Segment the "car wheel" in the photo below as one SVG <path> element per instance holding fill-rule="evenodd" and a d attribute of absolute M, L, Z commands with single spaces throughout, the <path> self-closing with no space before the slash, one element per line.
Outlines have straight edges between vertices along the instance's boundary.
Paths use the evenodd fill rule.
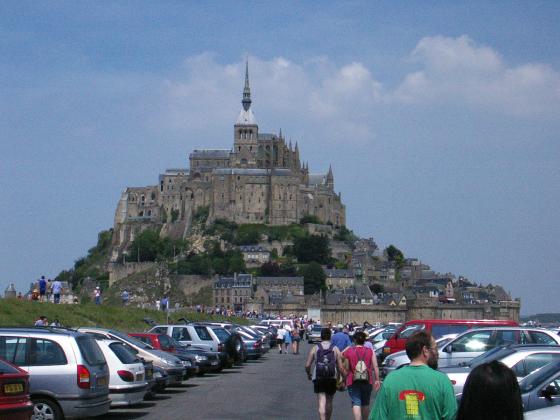
<path fill-rule="evenodd" d="M 32 420 L 59 420 L 63 419 L 63 415 L 61 410 L 57 403 L 50 399 L 46 398 L 33 398 L 32 401 L 34 405 L 33 409 Z"/>

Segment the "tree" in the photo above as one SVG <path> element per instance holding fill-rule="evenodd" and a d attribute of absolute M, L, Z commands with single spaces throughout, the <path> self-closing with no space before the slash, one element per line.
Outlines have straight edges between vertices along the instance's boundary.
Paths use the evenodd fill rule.
<path fill-rule="evenodd" d="M 158 232 L 150 229 L 146 229 L 137 235 L 130 246 L 128 254 L 130 259 L 134 261 L 155 261 L 161 251 L 162 247 Z"/>
<path fill-rule="evenodd" d="M 279 265 L 274 262 L 265 262 L 260 268 L 260 276 L 267 277 L 277 277 L 281 275 L 281 270 Z"/>
<path fill-rule="evenodd" d="M 374 283 L 370 288 L 372 292 L 372 293 L 376 294 L 381 293 L 385 290 L 384 289 L 383 285 L 376 283 Z"/>
<path fill-rule="evenodd" d="M 404 265 L 404 254 L 397 248 L 393 245 L 391 245 L 385 249 L 385 252 L 389 261 L 394 262 L 397 268 L 402 268 Z"/>
<path fill-rule="evenodd" d="M 323 269 L 319 263 L 315 262 L 310 262 L 302 271 L 304 279 L 304 294 L 313 294 L 318 292 L 321 290 L 326 290 L 326 275 Z"/>
<path fill-rule="evenodd" d="M 330 254 L 329 241 L 326 236 L 310 235 L 303 237 L 294 239 L 293 252 L 300 263 L 307 263 L 313 261 L 323 264 L 328 264 L 331 259 Z"/>

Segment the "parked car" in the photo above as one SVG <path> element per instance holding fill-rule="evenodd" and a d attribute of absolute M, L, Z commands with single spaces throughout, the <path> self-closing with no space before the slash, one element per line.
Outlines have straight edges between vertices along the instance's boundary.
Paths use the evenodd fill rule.
<path fill-rule="evenodd" d="M 272 326 L 255 325 L 251 325 L 251 329 L 252 328 L 264 334 L 268 337 L 269 347 L 270 349 L 274 348 L 277 344 L 276 339 L 277 332 L 277 328 L 271 325 Z"/>
<path fill-rule="evenodd" d="M 198 374 L 203 374 L 209 372 L 217 372 L 221 370 L 219 353 L 200 349 L 189 346 L 183 345 L 166 334 L 148 333 L 133 333 L 128 334 L 152 346 L 153 348 L 171 353 L 180 358 L 191 361 L 192 366 L 187 369 L 189 373 L 188 377 Z"/>
<path fill-rule="evenodd" d="M 142 401 L 147 391 L 148 385 L 146 381 L 144 364 L 122 341 L 108 340 L 98 340 L 97 343 L 103 353 L 108 364 L 110 373 L 109 388 L 111 403 L 111 407 L 125 406 L 136 404 Z"/>
<path fill-rule="evenodd" d="M 109 395 L 109 370 L 105 359 L 95 340 L 90 336 L 71 329 L 35 327 L 36 328 L 0 328 L 0 356 L 25 370 L 29 375 L 29 387 L 30 397 L 33 404 L 33 414 L 35 418 L 46 418 L 57 420 L 66 417 L 91 417 L 105 414 L 109 410 L 111 402 Z"/>
<path fill-rule="evenodd" d="M 30 399 L 29 390 L 29 376 L 27 372 L 20 368 L 0 358 L 0 419 L 21 420 L 29 420 L 33 412 L 33 404 Z"/>
<path fill-rule="evenodd" d="M 261 357 L 262 353 L 262 342 L 260 338 L 251 334 L 247 331 L 240 329 L 236 330 L 242 338 L 247 358 L 250 359 L 257 359 Z"/>
<path fill-rule="evenodd" d="M 313 343 L 319 343 L 321 340 L 321 331 L 323 327 L 320 325 L 314 325 L 308 330 L 307 335 L 307 339 L 308 343 L 312 344 Z"/>
<path fill-rule="evenodd" d="M 510 344 L 537 344 L 560 345 L 560 336 L 544 329 L 528 327 L 486 327 L 482 328 L 476 328 L 459 335 L 439 350 L 439 367 L 456 366 L 468 362 L 474 358 L 491 349 L 498 346 Z"/>
<path fill-rule="evenodd" d="M 380 366 L 380 375 L 383 379 L 390 373 L 403 367 L 410 364 L 410 360 L 407 355 L 405 350 L 403 350 L 392 354 L 386 357 L 383 361 Z M 457 336 L 455 334 L 451 334 L 440 338 L 436 340 L 437 345 L 439 350 Z"/>
<path fill-rule="evenodd" d="M 173 355 L 160 350 L 156 350 L 147 344 L 130 336 L 120 331 L 95 327 L 80 327 L 78 330 L 89 334 L 96 338 L 108 338 L 121 341 L 128 345 L 139 358 L 145 360 L 153 362 L 154 366 L 157 366 L 165 370 L 170 379 L 170 385 L 174 385 L 181 384 L 186 373 L 185 365 L 187 361 L 182 361 Z"/>
<path fill-rule="evenodd" d="M 463 366 L 457 366 L 440 368 L 440 371 L 446 374 L 452 382 L 455 394 L 462 393 L 464 385 L 469 374 L 478 365 L 496 360 L 501 362 L 513 369 L 519 381 L 541 367 L 555 360 L 560 360 L 560 346 L 554 345 L 509 345 L 505 346 L 500 346 L 486 352 L 467 363 Z"/>
<path fill-rule="evenodd" d="M 555 406 L 560 404 L 560 361 L 553 361 L 530 374 L 519 382 L 519 384 L 522 396 L 523 408 L 525 412 L 548 407 Z"/>
<path fill-rule="evenodd" d="M 243 361 L 245 357 L 242 339 L 238 334 L 231 334 L 226 330 L 219 326 L 200 324 L 202 323 L 189 323 L 185 324 L 158 325 L 151 328 L 148 332 L 153 333 L 167 334 L 180 343 L 184 345 L 189 345 L 206 350 L 220 353 L 220 362 L 223 367 L 230 366 L 234 363 Z"/>
<path fill-rule="evenodd" d="M 518 322 L 505 320 L 453 320 L 429 319 L 427 320 L 414 320 L 406 322 L 395 332 L 391 338 L 387 340 L 381 354 L 381 359 L 384 359 L 388 355 L 405 349 L 405 344 L 409 337 L 416 331 L 423 330 L 430 332 L 435 339 L 448 334 L 459 334 L 476 327 L 503 326 L 517 326 Z"/>

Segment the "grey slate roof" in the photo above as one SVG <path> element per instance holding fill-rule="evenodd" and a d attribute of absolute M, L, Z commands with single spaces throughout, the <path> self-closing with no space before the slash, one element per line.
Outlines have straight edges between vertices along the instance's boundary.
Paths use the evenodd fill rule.
<path fill-rule="evenodd" d="M 289 284 L 303 286 L 304 281 L 303 277 L 299 276 L 292 277 L 256 277 L 256 281 L 257 285 L 270 284 L 274 284 L 278 285 Z"/>
<path fill-rule="evenodd" d="M 237 175 L 260 176 L 293 176 L 293 175 L 290 169 L 283 169 L 285 168 L 277 169 L 253 168 L 219 168 L 215 170 L 215 174 L 220 175 Z"/>
<path fill-rule="evenodd" d="M 240 246 L 239 249 L 242 252 L 269 252 L 268 249 L 265 248 L 259 245 L 247 245 L 243 246 Z"/>
<path fill-rule="evenodd" d="M 258 136 L 258 140 L 273 140 L 277 138 L 278 137 L 274 134 L 270 133 L 259 133 Z"/>
<path fill-rule="evenodd" d="M 322 174 L 310 174 L 309 177 L 309 184 L 312 185 L 324 185 L 325 183 L 326 175 Z"/>
<path fill-rule="evenodd" d="M 353 272 L 353 270 L 349 269 L 324 269 L 324 271 L 327 277 L 332 278 L 341 278 L 339 277 L 346 278 L 352 278 L 354 277 Z"/>
<path fill-rule="evenodd" d="M 228 149 L 194 149 L 190 155 L 190 158 L 207 158 L 205 159 L 215 158 L 228 159 L 231 151 Z"/>

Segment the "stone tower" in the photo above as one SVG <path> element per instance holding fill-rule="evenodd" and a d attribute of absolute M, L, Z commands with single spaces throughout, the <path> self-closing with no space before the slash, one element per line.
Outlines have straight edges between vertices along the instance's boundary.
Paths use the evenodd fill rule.
<path fill-rule="evenodd" d="M 242 108 L 234 126 L 234 143 L 233 158 L 234 166 L 242 168 L 253 168 L 257 167 L 257 163 L 256 159 L 258 142 L 258 126 L 251 108 L 251 95 L 249 82 L 248 63 L 248 59 L 246 63 L 245 82 L 243 91 Z"/>

